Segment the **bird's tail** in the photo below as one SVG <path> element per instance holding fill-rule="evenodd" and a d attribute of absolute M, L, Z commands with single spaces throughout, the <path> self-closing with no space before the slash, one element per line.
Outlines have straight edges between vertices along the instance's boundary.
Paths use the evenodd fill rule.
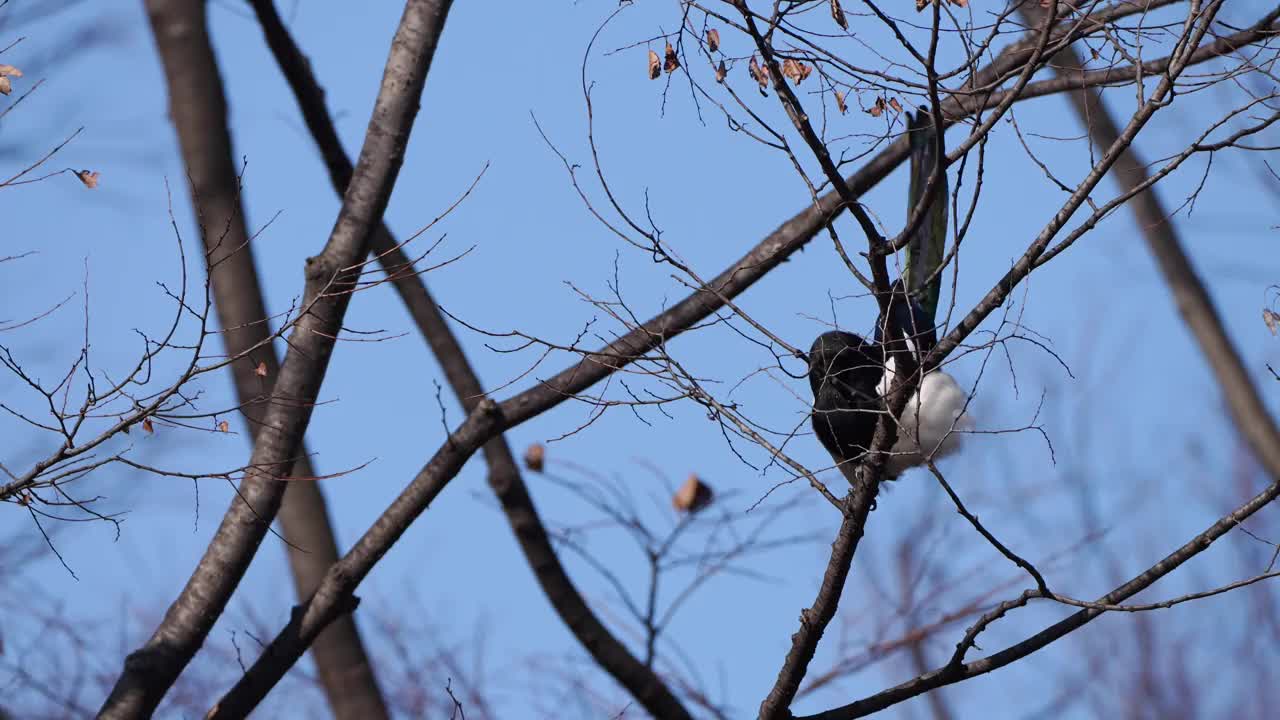
<path fill-rule="evenodd" d="M 908 292 L 920 305 L 930 323 L 935 319 L 940 292 L 941 277 L 937 270 L 942 264 L 946 242 L 948 218 L 947 198 L 949 193 L 945 168 L 937 184 L 924 220 L 917 227 L 906 247 L 904 277 Z M 938 159 L 938 128 L 927 108 L 921 107 L 917 113 L 908 115 L 908 134 L 910 146 L 910 175 L 907 210 L 908 216 L 921 202 Z"/>

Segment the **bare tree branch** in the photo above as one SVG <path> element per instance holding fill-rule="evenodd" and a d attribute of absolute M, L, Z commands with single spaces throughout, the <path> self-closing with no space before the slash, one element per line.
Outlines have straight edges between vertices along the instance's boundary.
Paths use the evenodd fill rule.
<path fill-rule="evenodd" d="M 338 616 L 352 611 L 357 603 L 353 591 L 373 567 L 434 499 L 477 449 L 493 434 L 500 419 L 497 405 L 492 400 L 482 400 L 386 511 L 341 560 L 331 568 L 315 593 L 306 603 L 294 609 L 289 624 L 268 646 L 240 680 L 207 714 L 207 720 L 245 717 L 299 658 L 324 628 Z"/>
<path fill-rule="evenodd" d="M 230 369 L 250 438 L 256 438 L 263 420 L 265 404 L 281 366 L 270 339 L 271 332 L 240 195 L 240 185 L 227 120 L 227 105 L 222 80 L 206 27 L 207 4 L 188 2 L 151 2 L 149 7 L 158 53 L 165 71 L 169 92 L 169 116 L 177 132 L 206 253 L 209 276 L 228 357 L 235 358 Z M 340 720 L 386 718 L 387 710 L 353 617 L 345 616 L 317 640 L 313 653 L 329 706 Z M 288 483 L 279 516 L 298 599 L 305 599 L 314 591 L 328 567 L 338 560 L 338 550 L 324 497 L 317 481 Z M 305 478 L 316 477 L 304 444 L 291 476 Z"/>
<path fill-rule="evenodd" d="M 322 253 L 307 260 L 305 314 L 296 327 L 273 394 L 289 401 L 269 406 L 251 458 L 251 470 L 196 570 L 148 643 L 126 659 L 125 669 L 99 715 L 105 718 L 131 718 L 149 715 L 202 643 L 245 572 L 281 502 L 286 484 L 282 479 L 292 469 L 363 260 L 369 252 L 370 238 L 384 211 L 401 164 L 428 70 L 451 3 L 446 0 L 409 0 L 396 32 L 360 158 L 332 233 Z M 155 0 L 154 12 L 165 9 Z"/>
<path fill-rule="evenodd" d="M 569 577 L 553 548 L 504 435 L 496 435 L 483 446 L 489 473 L 489 481 L 545 595 L 570 630 L 588 652 L 656 718 L 689 718 L 689 714 L 653 670 L 637 660 L 594 614 Z M 373 248 L 438 361 L 459 401 L 469 413 L 475 410 L 485 393 L 461 346 L 425 286 L 385 224 L 380 224 L 374 233 Z M 301 112 L 327 166 L 336 191 L 344 192 L 352 174 L 351 164 L 343 149 L 325 105 L 323 92 L 310 69 L 310 65 L 280 19 L 271 0 L 251 0 L 267 42 L 299 104 Z"/>

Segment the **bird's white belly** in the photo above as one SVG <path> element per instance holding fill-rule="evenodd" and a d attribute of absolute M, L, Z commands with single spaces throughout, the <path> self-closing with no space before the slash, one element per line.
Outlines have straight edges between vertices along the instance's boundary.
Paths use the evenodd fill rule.
<path fill-rule="evenodd" d="M 932 457 L 934 461 L 951 454 L 959 448 L 963 431 L 973 427 L 972 418 L 964 411 L 968 400 L 964 391 L 953 377 L 941 370 L 934 370 L 924 377 L 902 414 L 897 441 L 890 456 L 886 460 L 886 475 L 891 478 L 910 468 L 926 464 L 926 458 Z M 881 396 L 885 395 L 894 379 L 894 360 L 889 358 L 879 388 Z"/>

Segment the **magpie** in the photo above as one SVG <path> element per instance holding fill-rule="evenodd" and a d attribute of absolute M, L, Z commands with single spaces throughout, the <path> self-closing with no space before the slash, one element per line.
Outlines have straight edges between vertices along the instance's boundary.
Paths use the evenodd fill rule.
<path fill-rule="evenodd" d="M 811 422 L 816 436 L 846 476 L 852 479 L 853 466 L 869 451 L 878 418 L 888 410 L 887 397 L 896 376 L 896 354 L 906 350 L 918 363 L 936 343 L 936 330 L 919 304 L 909 298 L 900 279 L 893 285 L 888 311 L 883 314 L 901 329 L 901 338 L 887 341 L 887 320 L 878 321 L 873 342 L 848 331 L 829 331 L 818 336 L 809 352 L 809 379 L 814 398 Z M 972 428 L 972 419 L 964 412 L 969 398 L 954 378 L 943 370 L 933 368 L 920 379 L 899 420 L 898 439 L 885 461 L 885 478 L 893 479 L 908 469 L 954 453 L 960 447 L 961 431 Z"/>

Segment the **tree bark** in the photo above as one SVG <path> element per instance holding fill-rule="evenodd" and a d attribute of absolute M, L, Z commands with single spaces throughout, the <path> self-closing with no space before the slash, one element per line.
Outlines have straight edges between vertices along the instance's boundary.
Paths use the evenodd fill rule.
<path fill-rule="evenodd" d="M 505 437 L 499 434 L 482 446 L 489 472 L 489 481 L 540 587 L 567 628 L 605 671 L 632 694 L 653 716 L 678 720 L 690 715 L 658 675 L 638 660 L 600 621 L 569 577 L 552 545 Z M 458 401 L 468 413 L 475 411 L 484 394 L 482 385 L 450 327 L 409 258 L 384 223 L 375 231 L 373 250 L 441 366 Z M 335 190 L 343 194 L 354 171 L 325 106 L 324 93 L 311 71 L 310 65 L 281 21 L 271 0 L 250 0 L 267 41 L 298 102 L 302 115 L 327 167 Z"/>
<path fill-rule="evenodd" d="M 288 350 L 265 411 L 245 477 L 215 535 L 188 582 L 144 647 L 126 658 L 124 670 L 99 714 L 105 718 L 136 718 L 150 715 L 207 637 L 247 569 L 281 503 L 289 475 L 301 449 L 304 434 L 358 278 L 360 264 L 368 254 L 373 230 L 380 223 L 401 165 L 428 72 L 450 4 L 447 0 L 409 0 L 394 38 L 357 167 L 324 251 L 306 261 L 303 305 L 290 334 Z M 158 10 L 169 6 L 159 0 L 153 0 Z M 347 604 L 340 614 L 348 614 L 353 605 Z"/>
<path fill-rule="evenodd" d="M 274 346 L 265 343 L 271 332 L 240 193 L 240 182 L 227 120 L 227 100 L 206 24 L 206 4 L 197 0 L 147 0 L 147 8 L 168 88 L 170 118 L 177 133 L 203 246 L 226 355 L 236 360 L 230 365 L 236 392 L 251 440 L 257 437 L 267 400 L 280 368 Z M 353 617 L 346 614 L 320 635 L 312 650 L 321 685 L 336 719 L 346 720 L 387 718 L 388 713 Z M 316 589 L 328 567 L 340 557 L 324 497 L 317 482 L 289 482 L 279 516 L 297 597 L 304 600 Z M 292 476 L 307 478 L 316 476 L 304 447 L 293 469 Z M 259 362 L 265 367 L 265 378 L 256 373 Z"/>

